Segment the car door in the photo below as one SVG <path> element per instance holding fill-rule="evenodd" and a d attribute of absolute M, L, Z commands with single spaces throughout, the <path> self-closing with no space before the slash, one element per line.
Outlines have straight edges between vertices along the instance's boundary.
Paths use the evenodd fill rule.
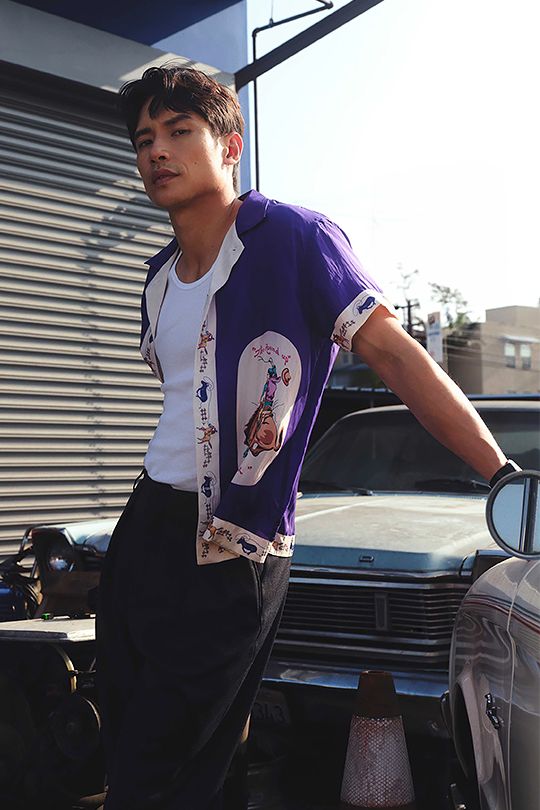
<path fill-rule="evenodd" d="M 509 630 L 514 650 L 514 672 L 510 711 L 508 776 L 511 810 L 535 810 L 540 807 L 540 561 L 526 562 L 526 570 L 518 586 L 510 617 Z"/>
<path fill-rule="evenodd" d="M 456 622 L 452 652 L 454 677 L 453 692 L 458 688 L 463 696 L 471 737 L 482 810 L 511 810 L 506 774 L 508 761 L 510 718 L 510 708 L 514 662 L 514 646 L 509 631 L 510 613 L 526 562 L 511 558 L 493 567 L 474 583 L 463 601 Z M 466 752 L 458 751 L 462 760 Z M 465 772 L 471 771 L 463 761 Z M 454 696 L 454 706 L 458 705 Z"/>

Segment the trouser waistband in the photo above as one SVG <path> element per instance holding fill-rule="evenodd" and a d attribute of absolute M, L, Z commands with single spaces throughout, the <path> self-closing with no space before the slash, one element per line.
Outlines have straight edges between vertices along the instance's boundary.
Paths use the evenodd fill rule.
<path fill-rule="evenodd" d="M 195 501 L 198 499 L 198 493 L 193 491 L 188 491 L 177 488 L 167 483 L 157 481 L 150 476 L 147 470 L 143 467 L 142 471 L 138 475 L 133 484 L 133 489 L 135 489 L 138 483 L 142 481 L 146 481 L 158 488 L 165 489 L 179 495 Z"/>

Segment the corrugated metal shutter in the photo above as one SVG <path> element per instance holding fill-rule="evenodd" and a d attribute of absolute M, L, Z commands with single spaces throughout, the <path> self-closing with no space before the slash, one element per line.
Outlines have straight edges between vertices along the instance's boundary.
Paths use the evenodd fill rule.
<path fill-rule="evenodd" d="M 135 170 L 133 152 L 115 111 L 113 94 L 5 68 L 0 83 L 0 330 L 2 347 L 0 365 L 0 555 L 14 551 L 25 528 L 39 522 L 63 522 L 118 515 L 139 470 L 146 447 L 160 410 L 160 388 L 138 355 L 139 301 L 146 268 L 142 262 L 167 242 L 171 230 L 166 215 L 150 206 Z"/>

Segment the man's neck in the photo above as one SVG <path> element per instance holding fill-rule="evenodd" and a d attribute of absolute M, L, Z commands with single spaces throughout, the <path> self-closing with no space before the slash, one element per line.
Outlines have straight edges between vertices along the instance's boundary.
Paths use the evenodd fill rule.
<path fill-rule="evenodd" d="M 235 220 L 241 201 L 232 192 L 229 196 L 213 199 L 204 198 L 186 207 L 169 212 L 172 226 L 182 253 L 177 268 L 179 279 L 187 283 L 192 282 L 200 278 L 210 270 L 218 254 L 225 236 Z"/>

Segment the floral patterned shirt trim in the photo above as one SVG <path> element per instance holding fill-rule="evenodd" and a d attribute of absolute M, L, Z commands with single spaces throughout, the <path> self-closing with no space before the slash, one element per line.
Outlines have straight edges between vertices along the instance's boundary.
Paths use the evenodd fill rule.
<path fill-rule="evenodd" d="M 359 294 L 339 315 L 335 323 L 332 336 L 332 340 L 341 348 L 347 351 L 352 351 L 352 338 L 357 331 L 367 320 L 373 311 L 381 304 L 392 313 L 395 312 L 394 308 L 382 294 L 381 292 L 375 289 L 367 289 Z"/>
<path fill-rule="evenodd" d="M 292 556 L 294 544 L 294 536 L 286 536 L 278 533 L 272 542 L 230 522 L 214 517 L 205 532 L 203 540 L 212 543 L 230 554 L 237 556 L 242 555 L 261 563 L 265 561 L 268 554 L 285 557 Z"/>

